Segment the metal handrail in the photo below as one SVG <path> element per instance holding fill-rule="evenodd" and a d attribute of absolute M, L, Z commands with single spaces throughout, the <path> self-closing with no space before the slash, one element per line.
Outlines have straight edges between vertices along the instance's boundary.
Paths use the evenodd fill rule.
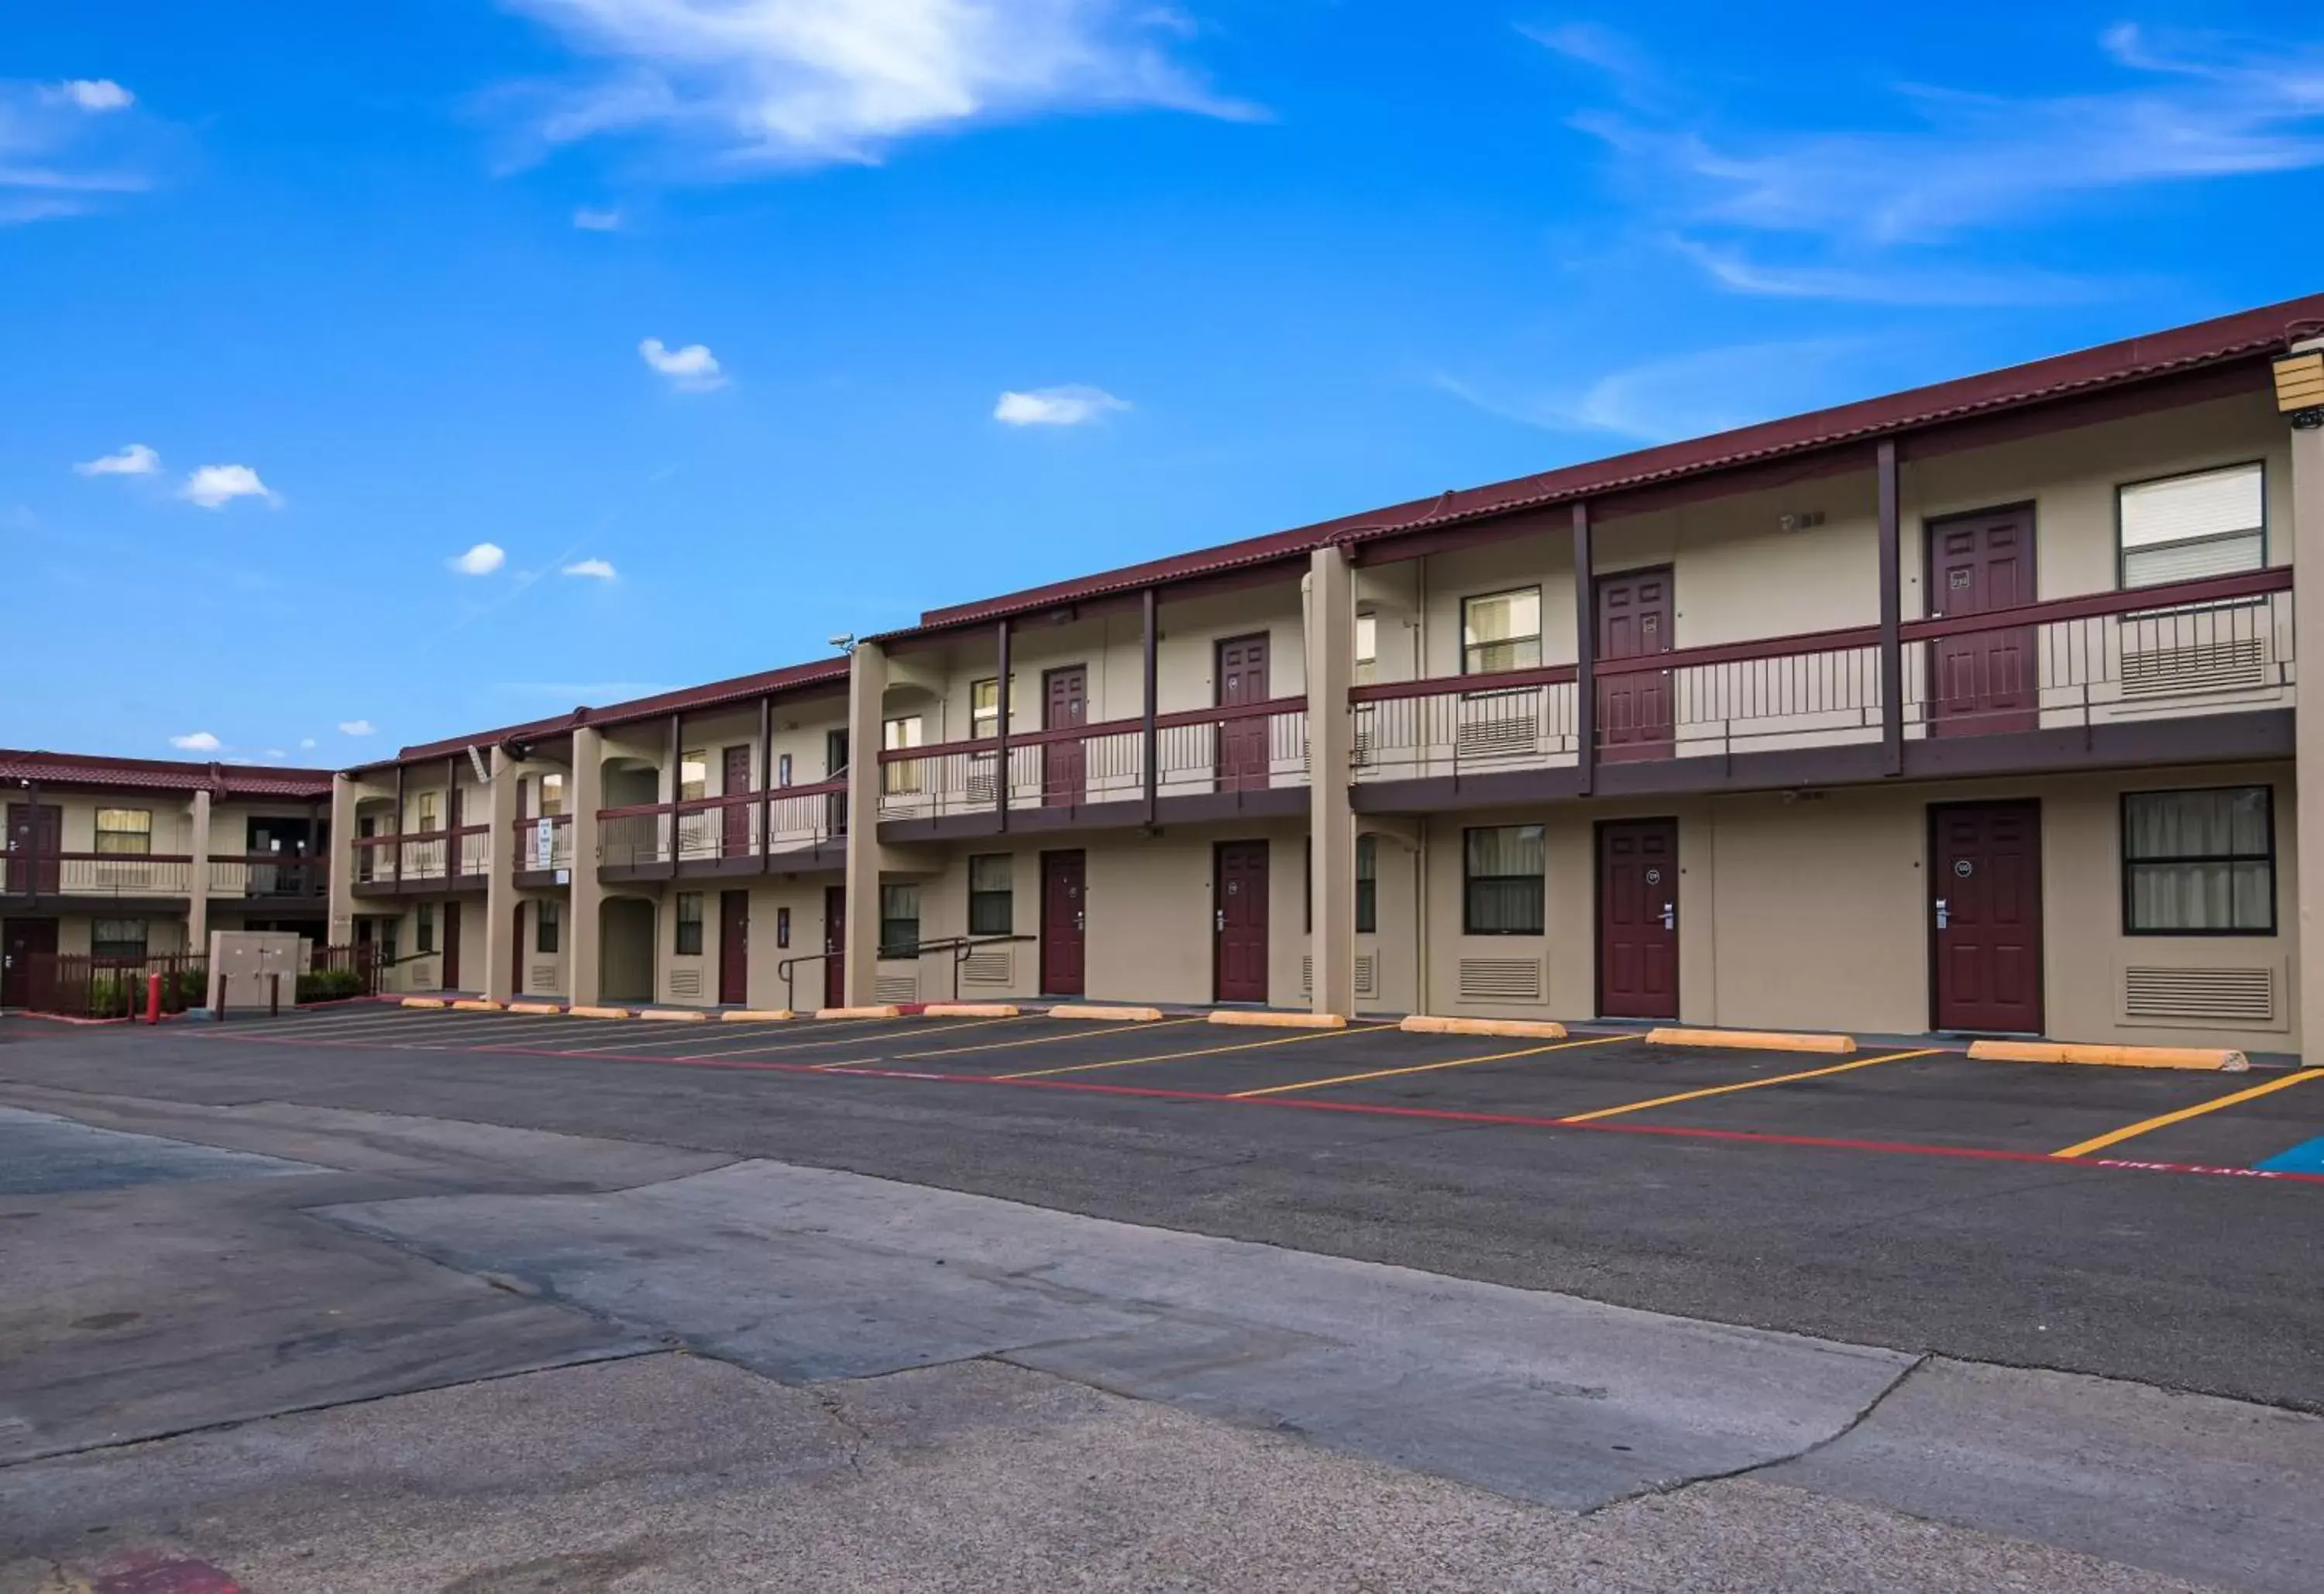
<path fill-rule="evenodd" d="M 959 993 L 959 970 L 972 951 L 979 947 L 1038 940 L 1034 935 L 1014 934 L 982 937 L 960 936 L 916 943 L 910 947 L 881 947 L 876 954 L 879 959 L 899 960 L 905 957 L 919 958 L 935 952 L 952 952 L 952 990 L 955 1000 Z M 844 951 L 794 954 L 779 962 L 776 972 L 786 986 L 786 1009 L 796 1011 L 795 974 L 798 965 L 809 963 L 822 963 L 835 957 L 844 957 Z"/>

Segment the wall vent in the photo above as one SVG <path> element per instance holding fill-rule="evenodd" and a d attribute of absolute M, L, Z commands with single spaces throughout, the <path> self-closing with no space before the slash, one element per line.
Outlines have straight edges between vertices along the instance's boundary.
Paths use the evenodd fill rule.
<path fill-rule="evenodd" d="M 908 1003 L 918 1000 L 918 982 L 916 974 L 894 975 L 881 975 L 875 980 L 875 1000 L 881 1004 Z"/>
<path fill-rule="evenodd" d="M 2279 1023 L 2275 971 L 2268 967 L 2232 968 L 2171 968 L 2131 965 L 2123 969 L 2124 1018 L 2132 1022 L 2275 1027 Z"/>
<path fill-rule="evenodd" d="M 1354 989 L 1357 995 L 1361 997 L 1377 996 L 1377 956 L 1370 954 L 1358 954 L 1354 966 Z M 1300 988 L 1303 993 L 1313 993 L 1313 955 L 1304 955 L 1302 961 Z"/>
<path fill-rule="evenodd" d="M 1536 751 L 1536 727 L 1530 712 L 1521 717 L 1503 713 L 1486 717 L 1471 717 L 1471 705 L 1464 704 L 1456 733 L 1456 758 L 1467 760 L 1527 756 Z"/>
<path fill-rule="evenodd" d="M 1006 947 L 975 948 L 968 952 L 959 969 L 964 984 L 990 985 L 1007 985 L 1013 980 L 1013 958 L 1011 950 Z"/>
<path fill-rule="evenodd" d="M 702 977 L 699 968 L 676 969 L 670 970 L 668 978 L 668 986 L 671 997 L 699 998 L 702 988 Z"/>
<path fill-rule="evenodd" d="M 2255 636 L 2223 640 L 2135 650 L 2126 649 L 2122 656 L 2122 693 L 2126 697 L 2157 697 L 2207 691 L 2258 688 L 2268 684 L 2267 639 Z"/>
<path fill-rule="evenodd" d="M 1543 981 L 1542 964 L 1538 959 L 1464 958 L 1458 961 L 1458 994 L 1462 1000 L 1472 1001 L 1539 1002 L 1542 999 Z"/>
<path fill-rule="evenodd" d="M 529 990 L 537 993 L 554 993 L 559 982 L 558 967 L 553 964 L 536 964 L 530 971 Z"/>

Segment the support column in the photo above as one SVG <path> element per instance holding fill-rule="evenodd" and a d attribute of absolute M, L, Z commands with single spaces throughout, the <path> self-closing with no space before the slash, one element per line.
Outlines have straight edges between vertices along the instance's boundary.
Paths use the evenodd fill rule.
<path fill-rule="evenodd" d="M 604 893 L 600 879 L 598 810 L 603 806 L 603 749 L 601 733 L 582 726 L 574 730 L 567 795 L 573 834 L 571 875 L 566 926 L 567 1000 L 573 1005 L 596 1005 L 602 1001 L 601 918 Z"/>
<path fill-rule="evenodd" d="M 209 854 L 213 797 L 207 788 L 195 790 L 191 803 L 191 838 L 187 921 L 188 952 L 206 955 L 208 950 L 210 875 Z"/>
<path fill-rule="evenodd" d="M 1877 452 L 1880 649 L 1879 678 L 1884 773 L 1894 776 L 1903 771 L 1903 659 L 1901 644 L 1901 512 L 1898 445 L 1893 438 L 1880 441 Z"/>
<path fill-rule="evenodd" d="M 852 654 L 849 696 L 849 767 L 845 799 L 849 825 L 844 871 L 844 998 L 848 1007 L 870 1006 L 876 1000 L 880 923 L 881 847 L 878 830 L 882 769 L 879 758 L 882 744 L 882 711 L 889 668 L 883 650 L 877 643 L 858 642 Z"/>
<path fill-rule="evenodd" d="M 1010 619 L 1004 617 L 998 622 L 997 641 L 996 797 L 997 830 L 1004 833 L 1009 829 L 1010 807 L 1010 750 L 1012 664 L 1012 630 Z"/>
<path fill-rule="evenodd" d="M 1355 825 L 1351 805 L 1352 725 L 1351 705 L 1355 646 L 1352 568 L 1344 548 L 1329 543 L 1314 550 L 1305 587 L 1305 660 L 1310 792 L 1312 1007 L 1315 1013 L 1351 1016 L 1355 1009 Z"/>
<path fill-rule="evenodd" d="M 487 902 L 485 944 L 486 977 L 483 988 L 487 1000 L 505 1004 L 515 998 L 517 896 L 514 877 L 519 839 L 515 827 L 519 815 L 519 783 L 514 763 L 505 750 L 496 747 L 492 753 L 486 797 L 487 823 Z"/>
<path fill-rule="evenodd" d="M 2294 658 L 2299 663 L 2319 662 L 2319 683 L 2300 682 L 2295 705 L 2296 802 L 2299 1004 L 2301 1055 L 2311 1063 L 2324 1055 L 2324 428 L 2295 426 L 2291 434 L 2293 564 L 2295 571 L 2317 574 L 2319 591 L 2311 594 L 2295 588 L 2292 595 Z M 2294 353 L 2324 347 L 2324 338 L 2296 344 Z"/>
<path fill-rule="evenodd" d="M 355 940 L 355 903 L 353 889 L 355 876 L 355 841 L 358 826 L 356 813 L 358 795 L 357 784 L 346 773 L 337 773 L 332 778 L 327 880 L 327 941 L 333 944 L 349 944 Z"/>
<path fill-rule="evenodd" d="M 1158 596 L 1157 589 L 1148 587 L 1142 593 L 1142 640 L 1141 664 L 1142 684 L 1142 765 L 1144 780 L 1145 822 L 1150 831 L 1158 821 L 1158 739 L 1157 723 L 1158 666 Z"/>
<path fill-rule="evenodd" d="M 1591 515 L 1587 501 L 1574 503 L 1571 511 L 1577 653 L 1575 721 L 1578 746 L 1578 792 L 1584 797 L 1592 794 L 1597 757 L 1596 733 L 1595 650 L 1597 641 Z"/>

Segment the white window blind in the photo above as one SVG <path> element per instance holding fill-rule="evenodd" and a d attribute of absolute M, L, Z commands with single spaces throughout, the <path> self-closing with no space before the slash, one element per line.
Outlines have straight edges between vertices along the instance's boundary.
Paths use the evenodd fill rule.
<path fill-rule="evenodd" d="M 2264 561 L 2264 473 L 2260 465 L 2253 463 L 2135 484 L 2119 489 L 2124 585 L 2134 587 L 2178 582 L 2259 568 Z"/>

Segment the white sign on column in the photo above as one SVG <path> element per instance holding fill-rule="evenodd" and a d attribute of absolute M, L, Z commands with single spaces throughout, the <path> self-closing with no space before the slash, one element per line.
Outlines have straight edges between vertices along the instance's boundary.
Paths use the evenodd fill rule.
<path fill-rule="evenodd" d="M 544 816 L 538 820 L 536 827 L 534 868 L 538 871 L 546 871 L 553 868 L 554 825 L 552 818 Z"/>

